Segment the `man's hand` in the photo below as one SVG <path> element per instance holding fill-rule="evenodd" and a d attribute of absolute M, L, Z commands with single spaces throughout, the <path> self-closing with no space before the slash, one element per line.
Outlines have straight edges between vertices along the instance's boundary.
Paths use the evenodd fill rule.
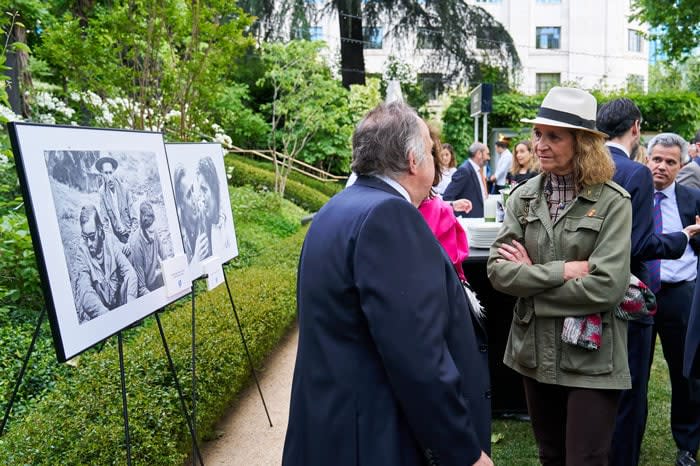
<path fill-rule="evenodd" d="M 494 463 L 486 453 L 482 451 L 481 454 L 480 458 L 474 464 L 474 466 L 494 466 Z"/>
<path fill-rule="evenodd" d="M 696 223 L 695 224 L 686 226 L 686 227 L 682 230 L 688 234 L 689 238 L 693 238 L 695 236 L 700 233 L 700 216 L 696 215 L 695 219 Z"/>
<path fill-rule="evenodd" d="M 564 280 L 567 281 L 572 279 L 581 278 L 589 274 L 589 266 L 588 261 L 571 261 L 569 262 L 565 262 L 564 267 Z"/>
<path fill-rule="evenodd" d="M 472 209 L 472 202 L 466 199 L 459 199 L 451 202 L 452 207 L 455 212 L 463 212 L 467 213 L 471 211 Z"/>
<path fill-rule="evenodd" d="M 505 260 L 517 263 L 521 263 L 527 265 L 532 265 L 532 262 L 525 248 L 517 240 L 513 240 L 511 245 L 504 243 L 499 247 L 498 252 L 502 257 L 500 260 Z"/>

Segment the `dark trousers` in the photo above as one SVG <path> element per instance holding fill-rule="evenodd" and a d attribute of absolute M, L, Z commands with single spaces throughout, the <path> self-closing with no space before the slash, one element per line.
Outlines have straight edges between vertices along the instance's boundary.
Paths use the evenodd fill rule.
<path fill-rule="evenodd" d="M 535 438 L 538 445 L 540 463 L 545 466 L 608 466 L 609 453 L 619 398 L 619 390 L 584 389 L 540 383 L 528 377 L 523 377 L 527 404 Z"/>
<path fill-rule="evenodd" d="M 672 391 L 671 400 L 671 431 L 678 449 L 687 450 L 696 453 L 700 442 L 700 403 L 691 400 L 690 381 L 682 375 L 684 351 L 686 333 L 694 291 L 695 281 L 672 283 L 662 283 L 660 291 L 656 294 L 658 309 L 655 319 L 653 339 L 658 334 L 662 345 L 664 357 L 668 366 Z M 652 351 L 650 360 L 654 357 Z"/>
<path fill-rule="evenodd" d="M 651 324 L 630 321 L 628 327 L 628 360 L 631 378 L 632 388 L 621 392 L 610 456 L 610 465 L 619 466 L 637 466 L 639 462 L 640 452 L 647 416 L 647 391 L 650 372 L 650 355 L 653 350 L 652 340 L 653 328 Z"/>

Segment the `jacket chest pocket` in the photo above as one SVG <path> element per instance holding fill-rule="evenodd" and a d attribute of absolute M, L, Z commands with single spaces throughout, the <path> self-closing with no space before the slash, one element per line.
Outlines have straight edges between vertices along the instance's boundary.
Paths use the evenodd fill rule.
<path fill-rule="evenodd" d="M 560 367 L 562 371 L 586 375 L 599 375 L 612 373 L 613 367 L 613 356 L 614 346 L 611 324 L 612 312 L 607 312 L 602 315 L 601 347 L 597 350 L 590 350 L 566 343 L 562 343 L 561 358 Z"/>
<path fill-rule="evenodd" d="M 604 219 L 600 217 L 590 217 L 566 218 L 564 224 L 564 231 L 562 241 L 563 248 L 566 252 L 566 260 L 586 260 L 592 253 L 596 243 Z"/>

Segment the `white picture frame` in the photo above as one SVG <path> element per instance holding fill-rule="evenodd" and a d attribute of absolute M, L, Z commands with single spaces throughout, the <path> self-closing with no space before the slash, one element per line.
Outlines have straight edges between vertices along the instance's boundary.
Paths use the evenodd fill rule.
<path fill-rule="evenodd" d="M 184 254 L 162 133 L 13 122 L 8 127 L 23 196 L 58 360 L 66 361 L 185 295 L 191 286 L 172 296 L 167 296 L 161 278 L 160 260 Z"/>
<path fill-rule="evenodd" d="M 190 275 L 194 280 L 206 273 L 202 264 L 212 259 L 222 265 L 239 255 L 224 163 L 224 154 L 221 145 L 217 143 L 167 143 L 165 145 L 181 231 L 183 246 L 188 259 Z"/>

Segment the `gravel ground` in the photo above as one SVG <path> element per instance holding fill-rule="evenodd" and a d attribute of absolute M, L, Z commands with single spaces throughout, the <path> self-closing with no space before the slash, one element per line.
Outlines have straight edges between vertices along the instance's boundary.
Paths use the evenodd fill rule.
<path fill-rule="evenodd" d="M 295 327 L 281 342 L 279 346 L 266 362 L 263 370 L 257 373 L 273 426 L 270 427 L 256 386 L 253 381 L 244 391 L 239 399 L 217 425 L 218 438 L 201 446 L 204 465 L 209 466 L 277 466 L 281 464 L 282 453 L 288 418 L 291 387 L 299 330 Z"/>

